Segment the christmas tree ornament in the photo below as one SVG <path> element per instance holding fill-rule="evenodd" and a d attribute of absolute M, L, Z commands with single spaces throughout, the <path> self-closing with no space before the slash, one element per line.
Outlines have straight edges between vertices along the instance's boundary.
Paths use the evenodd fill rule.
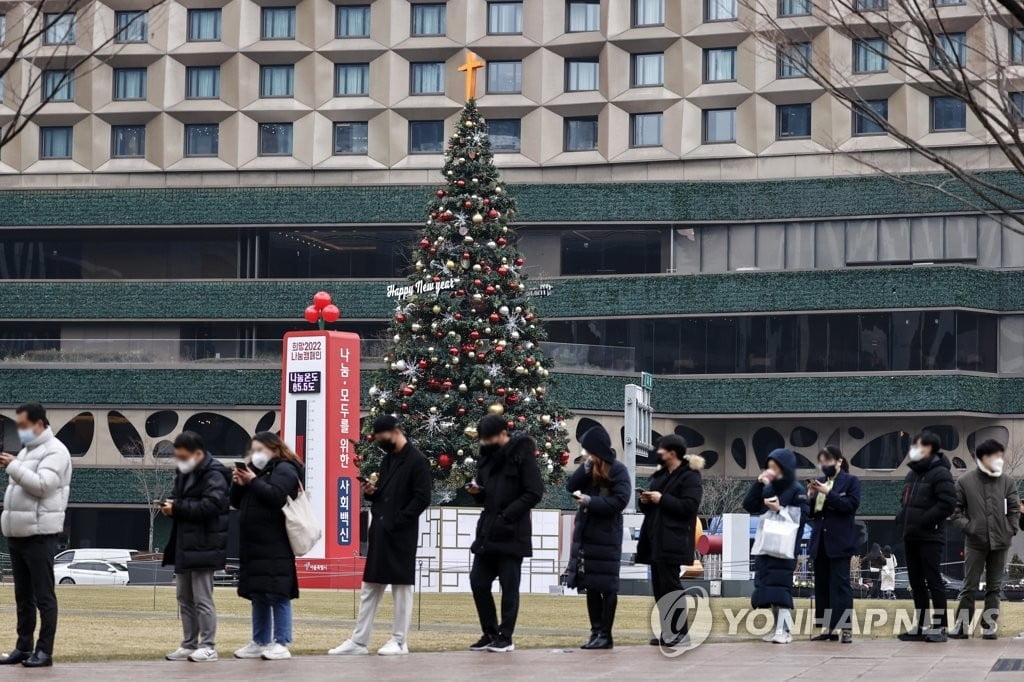
<path fill-rule="evenodd" d="M 500 415 L 505 413 L 505 407 L 500 403 L 493 403 L 487 407 L 488 412 L 492 414 L 496 414 Z"/>

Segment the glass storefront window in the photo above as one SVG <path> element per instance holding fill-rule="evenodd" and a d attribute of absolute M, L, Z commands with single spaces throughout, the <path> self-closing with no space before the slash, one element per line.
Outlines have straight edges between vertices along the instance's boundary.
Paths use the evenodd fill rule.
<path fill-rule="evenodd" d="M 623 230 L 614 231 L 604 230 L 576 230 L 562 234 L 562 275 L 601 275 L 635 273 L 656 273 L 661 271 L 661 249 L 662 233 L 658 230 Z"/>
<path fill-rule="evenodd" d="M 270 278 L 366 278 L 403 276 L 409 264 L 409 247 L 416 234 L 411 230 L 394 229 L 388 230 L 338 230 L 324 229 L 320 230 L 275 230 L 268 233 L 268 256 L 260 271 Z"/>

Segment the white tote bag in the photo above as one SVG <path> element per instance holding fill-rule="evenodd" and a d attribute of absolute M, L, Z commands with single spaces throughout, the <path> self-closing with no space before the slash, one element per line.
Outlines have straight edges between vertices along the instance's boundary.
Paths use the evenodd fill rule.
<path fill-rule="evenodd" d="M 293 553 L 297 556 L 301 556 L 310 551 L 322 537 L 322 531 L 314 515 L 308 494 L 300 484 L 298 496 L 294 499 L 288 497 L 282 510 L 285 518 L 286 530 Z"/>
<path fill-rule="evenodd" d="M 794 559 L 799 526 L 800 510 L 795 507 L 784 507 L 779 512 L 767 511 L 759 518 L 759 524 L 751 554 L 756 555 L 763 555 L 785 559 Z"/>

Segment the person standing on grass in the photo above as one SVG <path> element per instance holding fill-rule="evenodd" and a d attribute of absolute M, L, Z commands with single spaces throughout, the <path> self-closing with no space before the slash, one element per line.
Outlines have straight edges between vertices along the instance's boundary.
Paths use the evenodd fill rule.
<path fill-rule="evenodd" d="M 858 530 L 855 524 L 855 516 L 860 504 L 861 486 L 858 478 L 848 473 L 849 465 L 839 448 L 829 445 L 820 451 L 817 459 L 823 475 L 810 483 L 808 492 L 812 530 L 809 553 L 814 562 L 815 616 L 823 631 L 811 641 L 835 641 L 840 639 L 839 629 L 842 643 L 852 643 L 853 596 L 850 575 L 851 558 L 858 553 Z M 872 550 L 881 560 L 881 551 L 876 542 Z M 877 591 L 879 581 L 876 575 L 872 589 Z"/>
<path fill-rule="evenodd" d="M 703 493 L 702 474 L 705 461 L 701 456 L 687 454 L 685 439 L 675 434 L 660 438 L 656 452 L 660 465 L 651 477 L 648 489 L 639 495 L 639 509 L 644 516 L 636 551 L 636 563 L 649 564 L 651 571 L 651 589 L 658 608 L 663 609 L 669 605 L 662 598 L 683 589 L 680 580 L 680 566 L 693 564 L 697 516 Z M 663 611 L 659 614 L 662 631 L 650 640 L 650 644 L 674 647 L 685 644 L 688 634 L 688 624 L 685 618 L 675 624 L 671 612 Z"/>
<path fill-rule="evenodd" d="M 291 658 L 288 646 L 292 641 L 292 600 L 299 597 L 295 558 L 287 533 L 283 508 L 288 500 L 299 496 L 304 467 L 293 451 L 274 433 L 260 431 L 252 440 L 250 456 L 246 468 L 235 467 L 229 495 L 231 506 L 238 510 L 240 567 L 239 571 L 238 594 L 252 602 L 252 642 L 234 652 L 236 658 L 250 659 L 281 660 Z"/>
<path fill-rule="evenodd" d="M 902 505 L 897 517 L 897 525 L 902 526 L 908 578 L 916 613 L 916 625 L 910 630 L 897 636 L 902 641 L 922 641 L 940 643 L 947 641 L 947 598 L 940 568 L 945 542 L 946 519 L 955 509 L 957 497 L 949 459 L 940 451 L 941 441 L 935 433 L 925 432 L 915 437 L 908 455 L 908 467 L 901 498 Z M 929 595 L 932 610 L 929 616 Z"/>
<path fill-rule="evenodd" d="M 386 415 L 377 418 L 373 425 L 373 441 L 385 452 L 377 480 L 364 482 L 362 488 L 364 496 L 371 504 L 371 522 L 369 527 L 368 548 L 361 590 L 358 618 L 352 637 L 328 652 L 332 655 L 367 655 L 374 619 L 387 586 L 391 585 L 394 604 L 394 622 L 391 639 L 376 652 L 381 656 L 408 655 L 407 637 L 412 615 L 415 560 L 418 543 L 419 518 L 430 503 L 432 478 L 429 463 L 421 451 L 409 441 L 394 416 Z"/>
<path fill-rule="evenodd" d="M 956 483 L 956 507 L 950 521 L 963 533 L 965 541 L 965 579 L 959 595 L 957 613 L 953 629 L 949 634 L 950 638 L 967 640 L 975 609 L 975 598 L 983 572 L 985 576 L 985 596 L 981 624 L 984 639 L 997 640 L 997 623 L 1000 606 L 1000 597 L 1008 550 L 1016 532 L 1020 516 L 1020 500 L 1016 481 L 1004 474 L 1004 446 L 994 440 L 986 440 L 976 447 L 977 468 L 959 477 Z"/>
<path fill-rule="evenodd" d="M 544 485 L 536 460 L 536 442 L 525 433 L 510 434 L 508 423 L 502 415 L 488 414 L 479 421 L 477 429 L 480 444 L 477 474 L 465 488 L 483 506 L 471 550 L 474 555 L 470 575 L 471 588 L 483 635 L 469 648 L 474 651 L 509 652 L 514 650 L 513 637 L 519 606 L 519 593 L 522 559 L 532 555 L 532 533 L 531 510 L 543 497 Z M 501 586 L 501 620 L 499 624 L 491 588 L 496 578 Z"/>
<path fill-rule="evenodd" d="M 225 568 L 229 509 L 228 489 L 231 473 L 207 452 L 201 437 L 193 432 L 185 431 L 178 435 L 173 444 L 177 470 L 170 497 L 160 504 L 160 511 L 173 522 L 162 564 L 174 566 L 177 598 L 184 636 L 179 648 L 164 657 L 172 661 L 213 662 L 218 659 L 215 644 L 217 621 L 213 592 L 215 571 Z"/>
<path fill-rule="evenodd" d="M 8 543 L 12 568 L 17 617 L 17 641 L 14 650 L 0 658 L 1 665 L 20 665 L 31 668 L 51 666 L 58 615 L 58 606 L 54 586 L 54 556 L 57 551 L 57 535 L 63 531 L 66 507 L 69 497 L 72 468 L 70 455 L 64 444 L 53 435 L 43 406 L 32 402 L 16 408 L 16 425 L 22 448 L 18 455 L 0 453 L 0 467 L 5 468 L 8 476 L 0 525 Z M 40 623 L 39 635 L 33 646 L 38 611 Z"/>
<path fill-rule="evenodd" d="M 611 649 L 613 645 L 612 630 L 616 613 L 623 540 L 623 512 L 631 497 L 631 480 L 627 469 L 616 457 L 608 432 L 600 425 L 588 429 L 580 439 L 585 460 L 567 481 L 566 488 L 573 496 L 578 508 L 575 519 L 570 560 L 570 586 L 585 594 L 591 630 L 590 639 L 582 645 L 582 649 Z"/>
<path fill-rule="evenodd" d="M 793 559 L 756 554 L 754 588 L 751 598 L 751 606 L 756 609 L 771 608 L 775 616 L 775 630 L 764 637 L 765 641 L 780 644 L 788 644 L 792 641 L 793 607 L 793 576 L 796 565 L 796 548 L 802 539 L 804 523 L 809 513 L 809 508 L 806 490 L 796 477 L 796 456 L 792 451 L 785 449 L 776 449 L 768 455 L 766 468 L 756 479 L 743 501 L 743 507 L 748 513 L 755 515 L 786 509 L 789 514 L 800 519 Z"/>

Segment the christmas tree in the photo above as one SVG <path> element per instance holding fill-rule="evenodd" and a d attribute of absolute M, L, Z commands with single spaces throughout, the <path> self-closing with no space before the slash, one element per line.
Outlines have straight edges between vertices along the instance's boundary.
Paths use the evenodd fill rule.
<path fill-rule="evenodd" d="M 568 459 L 567 411 L 549 399 L 547 384 L 551 365 L 539 346 L 546 336 L 527 290 L 522 260 L 511 225 L 517 205 L 504 186 L 493 161 L 486 122 L 472 98 L 466 104 L 445 153 L 443 173 L 445 181 L 427 205 L 427 220 L 412 254 L 408 284 L 395 293 L 402 295 L 388 329 L 392 344 L 371 389 L 370 423 L 380 414 L 395 414 L 408 435 L 430 459 L 441 501 L 450 501 L 475 473 L 476 423 L 487 413 L 506 415 L 510 428 L 525 431 L 535 439 L 540 468 L 552 482 L 559 480 Z M 378 471 L 381 452 L 376 446 L 365 442 L 360 449 L 360 468 L 367 477 Z"/>

